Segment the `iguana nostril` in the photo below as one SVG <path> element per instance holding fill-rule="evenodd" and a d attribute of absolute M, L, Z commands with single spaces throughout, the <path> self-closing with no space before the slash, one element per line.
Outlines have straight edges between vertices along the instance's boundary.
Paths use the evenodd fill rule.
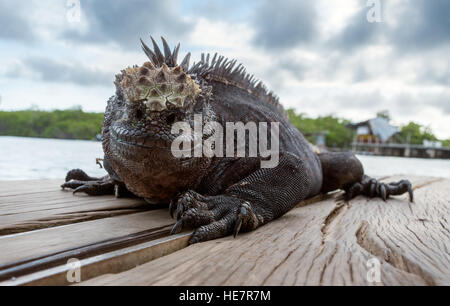
<path fill-rule="evenodd" d="M 173 124 L 175 122 L 176 116 L 173 112 L 172 114 L 169 114 L 166 119 L 168 124 Z"/>

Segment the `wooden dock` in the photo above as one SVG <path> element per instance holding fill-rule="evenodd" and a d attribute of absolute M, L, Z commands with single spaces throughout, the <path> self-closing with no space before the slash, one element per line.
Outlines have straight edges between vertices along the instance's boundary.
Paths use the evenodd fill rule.
<path fill-rule="evenodd" d="M 415 189 L 415 203 L 409 203 L 406 195 L 393 198 L 386 203 L 379 199 L 356 198 L 348 203 L 336 201 L 337 194 L 322 196 L 300 204 L 284 216 L 250 233 L 240 234 L 236 239 L 229 237 L 187 246 L 190 230 L 174 236 L 168 236 L 173 222 L 166 208 L 153 209 L 142 200 L 126 198 L 115 199 L 111 196 L 92 197 L 59 190 L 60 180 L 8 182 L 0 182 L 0 285 L 262 285 L 450 285 L 450 180 L 426 177 L 409 177 Z M 82 282 L 72 282 L 76 275 L 80 276 Z M 395 180 L 400 177 L 388 177 L 386 181 Z M 74 265 L 70 259 L 78 259 Z"/>
<path fill-rule="evenodd" d="M 427 158 L 446 159 L 450 159 L 450 148 L 446 147 L 432 147 L 421 145 L 402 144 L 392 143 L 375 143 L 354 142 L 352 145 L 352 152 L 356 154 L 382 156 L 413 157 L 414 158 Z"/>

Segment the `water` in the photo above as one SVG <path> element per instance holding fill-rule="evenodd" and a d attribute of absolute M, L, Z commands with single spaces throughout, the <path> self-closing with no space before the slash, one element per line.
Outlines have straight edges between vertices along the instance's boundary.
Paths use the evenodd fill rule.
<path fill-rule="evenodd" d="M 0 180 L 16 180 L 54 178 L 64 179 L 67 172 L 74 168 L 80 168 L 84 170 L 92 176 L 102 176 L 106 173 L 104 169 L 99 169 L 95 162 L 95 158 L 99 157 L 103 157 L 101 142 L 77 140 L 65 140 L 36 138 L 18 137 L 0 136 Z"/>
<path fill-rule="evenodd" d="M 356 155 L 363 164 L 366 174 L 374 176 L 385 176 L 399 174 L 422 176 L 445 177 L 450 179 L 450 159 L 432 159 L 410 158 L 379 156 Z"/>
<path fill-rule="evenodd" d="M 0 136 L 0 180 L 15 180 L 59 178 L 63 180 L 67 172 L 74 168 L 80 168 L 93 176 L 103 176 L 106 172 L 95 164 L 95 157 L 103 157 L 101 143 L 93 141 L 48 139 L 18 137 Z M 406 158 L 369 156 L 358 156 L 363 163 L 366 173 L 375 176 L 384 176 L 396 174 L 407 174 L 411 175 L 445 177 L 450 178 L 450 160 Z"/>

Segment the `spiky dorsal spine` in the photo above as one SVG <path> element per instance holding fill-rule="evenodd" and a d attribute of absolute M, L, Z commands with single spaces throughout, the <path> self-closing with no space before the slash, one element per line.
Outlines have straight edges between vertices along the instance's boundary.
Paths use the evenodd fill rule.
<path fill-rule="evenodd" d="M 177 59 L 180 46 L 180 42 L 172 51 L 172 53 L 169 46 L 165 39 L 161 37 L 163 44 L 164 55 L 161 51 L 158 45 L 152 37 L 150 37 L 153 45 L 153 50 L 148 47 L 141 38 L 142 48 L 144 52 L 150 60 L 152 64 L 156 67 L 162 67 L 163 64 L 165 64 L 169 67 L 177 67 Z M 181 65 L 184 71 L 188 71 L 190 54 L 189 52 L 185 57 Z"/>
<path fill-rule="evenodd" d="M 201 55 L 201 60 L 189 67 L 190 52 L 185 57 L 180 65 L 184 72 L 190 75 L 195 75 L 206 80 L 211 80 L 234 86 L 245 90 L 250 94 L 271 105 L 277 109 L 286 120 L 288 117 L 287 113 L 279 102 L 278 97 L 263 84 L 264 83 L 248 73 L 242 64 L 236 65 L 236 60 L 230 60 L 216 53 L 211 57 L 210 53 Z M 170 67 L 175 67 L 177 64 L 177 57 L 180 45 L 179 43 L 174 49 L 172 53 L 165 39 L 161 37 L 163 43 L 164 55 L 163 55 L 154 39 L 151 37 L 153 47 L 153 51 L 141 40 L 143 50 L 156 67 L 160 67 L 164 64 Z"/>

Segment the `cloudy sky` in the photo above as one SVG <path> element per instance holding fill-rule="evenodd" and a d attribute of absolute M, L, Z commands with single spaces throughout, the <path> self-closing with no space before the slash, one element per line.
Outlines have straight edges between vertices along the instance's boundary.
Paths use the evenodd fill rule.
<path fill-rule="evenodd" d="M 24 109 L 34 105 L 42 109 L 64 109 L 80 104 L 87 111 L 103 111 L 108 97 L 114 93 L 113 76 L 126 66 L 143 63 L 146 59 L 140 48 L 139 37 L 149 42 L 149 35 L 156 37 L 163 35 L 171 45 L 181 41 L 180 57 L 191 50 L 194 60 L 199 59 L 201 52 L 216 52 L 241 62 L 279 96 L 283 105 L 312 116 L 333 114 L 357 121 L 371 118 L 377 111 L 388 109 L 398 125 L 412 120 L 431 127 L 440 138 L 450 138 L 450 0 L 406 0 L 372 1 L 374 6 L 366 0 L 301 0 L 295 1 L 249 0 L 203 1 L 173 0 L 83 0 L 27 1 L 1 0 L 0 5 L 0 110 Z M 368 22 L 367 13 L 372 20 L 377 17 L 379 22 Z"/>

